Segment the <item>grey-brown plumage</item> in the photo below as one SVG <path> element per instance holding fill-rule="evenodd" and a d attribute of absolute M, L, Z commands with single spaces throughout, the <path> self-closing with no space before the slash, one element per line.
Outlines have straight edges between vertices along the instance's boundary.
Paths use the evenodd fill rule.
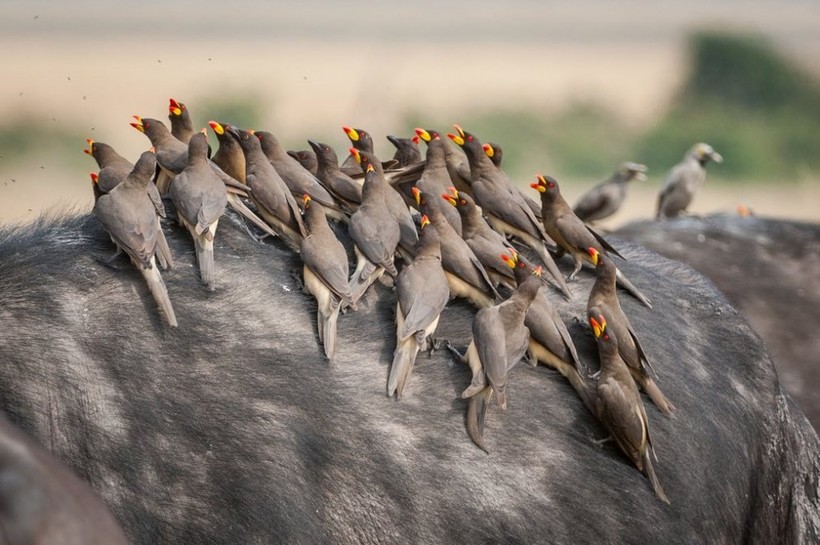
<path fill-rule="evenodd" d="M 482 145 L 483 152 L 490 158 L 492 162 L 500 170 L 503 158 L 503 150 L 499 143 L 487 142 Z M 540 220 L 541 218 L 541 208 L 540 204 L 534 200 L 528 195 L 522 191 L 518 185 L 514 184 L 513 189 L 520 195 L 522 199 L 529 207 L 535 217 Z"/>
<path fill-rule="evenodd" d="M 481 142 L 473 135 L 456 126 L 459 135 L 449 134 L 447 136 L 465 151 L 470 165 L 472 195 L 475 201 L 482 209 L 493 229 L 503 234 L 516 236 L 536 252 L 560 290 L 570 299 L 573 295 L 547 249 L 546 244 L 549 238 L 540 223 L 519 191 L 515 187 L 503 171 L 495 166 L 483 150 Z"/>
<path fill-rule="evenodd" d="M 157 245 L 159 226 L 155 209 L 145 190 L 156 167 L 155 154 L 144 151 L 127 178 L 108 193 L 100 197 L 94 208 L 95 215 L 109 234 L 119 251 L 125 251 L 146 280 L 150 291 L 162 314 L 171 326 L 176 327 L 178 323 L 164 283 L 156 264 L 155 254 Z"/>
<path fill-rule="evenodd" d="M 467 427 L 468 435 L 481 448 L 486 450 L 483 441 L 483 425 L 488 404 L 493 394 L 497 395 L 499 406 L 504 410 L 507 405 L 507 378 L 509 370 L 523 358 L 527 351 L 529 343 L 529 330 L 524 324 L 525 316 L 541 285 L 540 278 L 532 276 L 519 286 L 509 299 L 497 305 L 480 309 L 475 316 L 472 329 L 472 339 L 464 358 L 470 367 L 473 377 L 470 385 L 462 394 L 462 398 L 471 398 L 468 406 Z"/>
<path fill-rule="evenodd" d="M 383 184 L 383 192 L 387 209 L 398 224 L 400 231 L 400 251 L 405 260 L 409 260 L 408 256 L 412 256 L 418 239 L 418 234 L 411 214 L 402 197 L 385 181 L 383 165 L 374 154 L 360 151 L 350 147 L 351 154 L 358 163 L 362 171 L 366 171 L 368 165 L 372 165 L 378 175 L 376 179 Z"/>
<path fill-rule="evenodd" d="M 362 201 L 362 181 L 354 179 L 340 169 L 336 152 L 332 147 L 326 144 L 307 140 L 313 150 L 317 163 L 316 176 L 323 185 L 343 207 L 352 212 L 356 210 Z"/>
<path fill-rule="evenodd" d="M 449 193 L 443 193 L 440 197 L 454 206 L 462 218 L 462 237 L 482 264 L 491 280 L 495 286 L 504 285 L 513 290 L 517 286 L 513 272 L 499 257 L 503 253 L 507 252 L 508 244 L 505 238 L 499 233 L 491 228 L 484 219 L 480 211 L 471 197 L 465 193 L 459 191 L 454 187 L 449 187 Z"/>
<path fill-rule="evenodd" d="M 289 246 L 293 250 L 298 252 L 303 238 L 307 233 L 297 204 L 289 189 L 262 151 L 259 139 L 250 132 L 232 127 L 225 130 L 240 143 L 245 156 L 246 166 L 246 184 L 252 189 L 250 196 L 260 215 Z"/>
<path fill-rule="evenodd" d="M 256 131 L 255 134 L 260 141 L 262 150 L 296 198 L 300 198 L 305 194 L 309 195 L 314 204 L 318 203 L 325 208 L 326 215 L 335 219 L 346 221 L 347 217 L 336 202 L 331 194 L 323 187 L 318 178 L 305 169 L 298 161 L 291 157 L 273 134 L 267 131 Z"/>
<path fill-rule="evenodd" d="M 398 273 L 394 264 L 394 255 L 400 240 L 400 230 L 397 222 L 386 206 L 385 195 L 387 188 L 382 176 L 372 165 L 368 165 L 365 175 L 362 204 L 350 218 L 349 233 L 354 243 L 354 248 L 357 259 L 357 266 L 350 280 L 351 297 L 354 303 L 358 301 L 370 285 L 381 277 L 386 270 L 394 278 Z"/>
<path fill-rule="evenodd" d="M 361 152 L 374 153 L 374 144 L 372 138 L 368 132 L 362 129 L 358 129 L 343 125 L 342 129 L 350 141 L 352 147 Z M 359 164 L 352 151 L 342 164 L 340 168 L 345 172 L 349 174 L 355 173 Z"/>
<path fill-rule="evenodd" d="M 593 393 L 586 379 L 587 369 L 578 356 L 576 348 L 565 324 L 543 290 L 539 290 L 527 312 L 524 324 L 530 330 L 529 351 L 531 362 L 534 366 L 540 362 L 559 371 L 573 387 L 588 410 L 594 414 Z M 540 275 L 540 271 L 531 267 L 521 255 L 514 251 L 509 255 L 503 256 L 507 266 L 515 271 L 516 282 L 520 285 L 532 274 Z"/>
<path fill-rule="evenodd" d="M 133 169 L 134 165 L 118 153 L 108 144 L 87 139 L 88 148 L 83 151 L 93 157 L 96 161 L 100 169 L 94 186 L 96 203 L 100 195 L 108 193 L 121 182 L 125 180 Z M 154 183 L 149 183 L 146 190 L 158 216 L 157 220 L 158 226 L 157 257 L 162 268 L 168 269 L 173 267 L 173 257 L 161 227 L 160 218 L 166 218 L 166 211 L 157 187 Z"/>
<path fill-rule="evenodd" d="M 685 212 L 693 199 L 695 192 L 704 184 L 706 177 L 706 165 L 710 160 L 719 163 L 724 159 L 709 144 L 699 143 L 689 150 L 683 160 L 671 169 L 667 175 L 658 198 L 656 218 L 661 219 L 678 216 Z"/>
<path fill-rule="evenodd" d="M 462 222 L 460 214 L 452 206 L 447 206 L 445 202 L 437 197 L 446 192 L 452 184 L 446 165 L 445 148 L 445 143 L 435 131 L 431 132 L 424 129 L 416 129 L 416 133 L 427 145 L 427 151 L 424 169 L 415 185 L 422 193 L 431 197 L 427 202 L 428 206 L 439 210 L 458 235 L 462 236 Z"/>
<path fill-rule="evenodd" d="M 216 135 L 219 147 L 211 160 L 224 171 L 228 175 L 240 182 L 245 183 L 245 157 L 239 142 L 225 131 L 231 125 L 211 120 L 208 124 Z"/>
<path fill-rule="evenodd" d="M 541 194 L 543 228 L 558 245 L 561 251 L 569 253 L 573 259 L 575 266 L 573 271 L 569 276 L 570 281 L 580 270 L 585 262 L 592 263 L 588 248 L 594 248 L 600 253 L 605 255 L 609 252 L 624 259 L 606 240 L 577 217 L 561 195 L 558 183 L 553 177 L 538 175 L 536 183 L 530 185 Z M 651 308 L 651 301 L 626 278 L 618 270 L 618 282 L 647 307 Z"/>
<path fill-rule="evenodd" d="M 607 317 L 609 331 L 613 332 L 618 339 L 618 350 L 621 357 L 625 362 L 637 385 L 647 393 L 658 408 L 667 415 L 672 415 L 676 409 L 667 399 L 649 374 L 651 365 L 628 318 L 622 309 L 616 291 L 617 268 L 610 258 L 600 254 L 594 247 L 587 250 L 596 268 L 596 280 L 590 292 L 588 303 L 588 313 L 595 307 Z"/>
<path fill-rule="evenodd" d="M 337 331 L 337 322 L 342 304 L 348 305 L 352 303 L 351 294 L 348 282 L 348 258 L 345 249 L 329 225 L 323 207 L 313 204 L 309 196 L 305 195 L 303 199 L 305 211 L 305 223 L 309 234 L 301 241 L 300 256 L 303 262 L 303 273 L 305 289 L 315 297 L 317 304 L 317 325 L 319 339 L 323 346 L 326 356 L 331 363 L 335 360 Z"/>
<path fill-rule="evenodd" d="M 647 166 L 631 162 L 623 162 L 609 178 L 593 187 L 580 198 L 573 209 L 575 213 L 582 221 L 591 222 L 607 218 L 619 210 L 625 199 L 630 182 L 634 180 L 646 180 Z"/>
<path fill-rule="evenodd" d="M 426 350 L 428 339 L 435 331 L 441 314 L 449 301 L 450 291 L 442 265 L 440 242 L 435 226 L 431 225 L 426 217 L 421 218 L 421 231 L 414 261 L 403 269 L 396 279 L 397 305 L 396 307 L 397 341 L 387 385 L 387 395 L 392 396 L 394 392 L 398 398 L 402 398 L 418 352 Z"/>
<path fill-rule="evenodd" d="M 287 153 L 296 160 L 306 169 L 314 175 L 317 175 L 318 167 L 318 161 L 315 153 L 310 150 L 288 150 Z"/>
<path fill-rule="evenodd" d="M 224 185 L 208 164 L 207 154 L 208 144 L 205 134 L 197 133 L 191 137 L 188 147 L 188 165 L 173 180 L 170 187 L 170 196 L 176 207 L 180 224 L 187 228 L 194 240 L 197 261 L 202 281 L 211 291 L 215 288 L 214 238 L 219 220 L 224 213 L 227 202 L 227 193 Z"/>
<path fill-rule="evenodd" d="M 170 183 L 174 176 L 182 171 L 187 164 L 187 145 L 173 136 L 165 125 L 159 120 L 134 116 L 136 122 L 130 123 L 133 127 L 147 136 L 155 150 L 157 164 L 159 168 L 156 178 L 156 185 L 161 195 L 167 195 Z"/>
<path fill-rule="evenodd" d="M 455 230 L 437 207 L 431 206 L 431 202 L 440 202 L 446 206 L 444 202 L 435 195 L 429 200 L 426 194 L 418 189 L 414 188 L 415 199 L 420 212 L 428 217 L 430 221 L 436 228 L 440 240 L 442 257 L 442 264 L 453 296 L 465 298 L 478 308 L 494 305 L 500 297 L 492 281 L 480 261 L 467 243 Z"/>
<path fill-rule="evenodd" d="M 607 317 L 598 307 L 590 307 L 589 312 L 589 321 L 596 339 L 601 363 L 601 369 L 597 389 L 597 397 L 595 403 L 596 415 L 624 454 L 648 477 L 657 497 L 666 503 L 670 502 L 655 473 L 651 459 L 654 453 L 649 427 L 648 418 L 637 388 L 626 365 L 619 355 L 617 334 L 609 329 Z"/>
<path fill-rule="evenodd" d="M 400 168 L 405 167 L 418 162 L 422 160 L 421 152 L 418 144 L 419 140 L 418 134 L 410 138 L 406 138 L 388 135 L 387 140 L 391 142 L 396 148 L 393 158 L 397 163 L 396 166 Z"/>
<path fill-rule="evenodd" d="M 172 98 L 169 98 L 169 120 L 171 124 L 171 134 L 176 138 L 185 144 L 189 143 L 191 138 L 197 131 L 195 130 L 188 110 L 184 103 L 179 102 Z"/>

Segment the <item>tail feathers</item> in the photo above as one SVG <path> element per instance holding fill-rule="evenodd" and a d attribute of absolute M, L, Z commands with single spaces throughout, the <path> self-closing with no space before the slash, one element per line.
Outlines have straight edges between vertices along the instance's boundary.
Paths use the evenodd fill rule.
<path fill-rule="evenodd" d="M 642 455 L 643 463 L 643 470 L 650 482 L 657 497 L 662 501 L 670 505 L 670 502 L 654 470 L 649 453 L 650 449 L 648 447 Z"/>
<path fill-rule="evenodd" d="M 645 378 L 643 378 L 638 382 L 642 388 L 652 400 L 655 405 L 665 414 L 668 416 L 673 416 L 676 409 L 672 404 L 665 396 L 651 377 L 644 375 Z"/>
<path fill-rule="evenodd" d="M 560 290 L 563 292 L 567 299 L 572 300 L 573 298 L 573 294 L 556 264 L 548 252 L 543 242 L 539 241 L 535 241 L 531 246 L 536 252 Z"/>
<path fill-rule="evenodd" d="M 333 363 L 335 359 L 337 332 L 337 321 L 339 316 L 341 305 L 337 303 L 330 314 L 326 316 L 319 315 L 319 324 L 320 340 L 322 341 L 325 353 L 330 363 Z"/>
<path fill-rule="evenodd" d="M 156 254 L 161 267 L 166 270 L 173 268 L 174 264 L 173 257 L 170 248 L 163 232 L 158 217 L 157 219 L 158 228 L 157 247 Z"/>
<path fill-rule="evenodd" d="M 363 268 L 354 273 L 349 285 L 351 294 L 351 300 L 354 305 L 360 299 L 369 287 L 373 283 L 380 278 L 384 271 L 383 267 L 377 266 L 367 260 Z"/>
<path fill-rule="evenodd" d="M 168 322 L 170 326 L 177 327 L 178 325 L 175 315 L 166 287 L 157 267 L 153 257 L 151 261 L 152 268 L 139 268 L 148 285 L 150 291 L 161 312 Z"/>
<path fill-rule="evenodd" d="M 419 346 L 413 335 L 404 341 L 400 341 L 395 350 L 392 364 L 388 380 L 387 395 L 391 396 L 396 393 L 397 398 L 401 398 L 408 380 L 412 372 L 417 354 L 419 350 Z"/>
<path fill-rule="evenodd" d="M 647 297 L 622 274 L 620 270 L 617 270 L 616 277 L 617 284 L 625 289 L 647 307 L 651 309 L 652 307 L 651 300 Z"/>
<path fill-rule="evenodd" d="M 493 393 L 492 387 L 487 386 L 476 395 L 472 396 L 469 401 L 466 420 L 466 424 L 468 435 L 477 446 L 486 452 L 489 453 L 483 441 L 483 433 L 485 425 L 487 409 L 489 406 Z"/>
<path fill-rule="evenodd" d="M 197 260 L 199 267 L 202 281 L 212 292 L 214 289 L 215 277 L 214 254 L 214 245 L 213 240 L 208 240 L 205 236 L 194 235 L 194 239 L 196 251 Z"/>
<path fill-rule="evenodd" d="M 566 374 L 564 375 L 573 387 L 590 413 L 594 415 L 596 414 L 594 407 L 594 398 L 592 390 L 586 381 L 574 367 L 570 367 Z"/>
<path fill-rule="evenodd" d="M 228 195 L 228 204 L 238 213 L 243 216 L 260 229 L 267 234 L 275 237 L 279 235 L 266 223 L 253 212 L 244 204 L 239 196 L 229 192 Z"/>

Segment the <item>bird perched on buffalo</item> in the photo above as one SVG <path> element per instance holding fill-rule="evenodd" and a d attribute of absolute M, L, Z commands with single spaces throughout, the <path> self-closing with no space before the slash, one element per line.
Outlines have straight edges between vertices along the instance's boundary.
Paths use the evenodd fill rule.
<path fill-rule="evenodd" d="M 350 218 L 349 233 L 354 243 L 354 250 L 357 257 L 357 266 L 350 280 L 351 299 L 355 304 L 372 283 L 379 279 L 386 270 L 394 278 L 398 273 L 394 264 L 394 256 L 401 237 L 398 224 L 387 208 L 385 201 L 386 183 L 372 164 L 368 164 L 365 174 L 362 204 Z"/>
<path fill-rule="evenodd" d="M 453 296 L 465 298 L 477 307 L 481 308 L 493 305 L 500 297 L 482 264 L 465 240 L 458 234 L 441 212 L 440 206 L 447 206 L 444 202 L 435 195 L 431 195 L 432 199 L 428 199 L 426 194 L 415 186 L 413 189 L 416 205 L 421 213 L 427 216 L 436 229 L 441 244 L 442 264 Z M 438 206 L 432 206 L 432 201 L 442 204 Z"/>
<path fill-rule="evenodd" d="M 245 157 L 238 141 L 225 130 L 230 126 L 226 123 L 222 123 L 212 120 L 207 123 L 211 128 L 216 136 L 219 145 L 217 150 L 211 160 L 224 171 L 228 175 L 240 182 L 245 184 Z"/>
<path fill-rule="evenodd" d="M 301 242 L 300 255 L 303 262 L 303 275 L 305 288 L 313 295 L 317 303 L 317 323 L 319 340 L 323 345 L 326 356 L 331 363 L 335 360 L 337 331 L 337 322 L 342 304 L 349 306 L 352 302 L 348 279 L 348 258 L 345 249 L 330 227 L 323 207 L 312 203 L 310 196 L 306 194 L 303 198 L 306 225 L 308 234 Z"/>
<path fill-rule="evenodd" d="M 188 164 L 173 180 L 170 187 L 170 196 L 176 207 L 180 224 L 187 228 L 193 238 L 195 244 L 196 256 L 202 282 L 212 291 L 215 286 L 214 239 L 219 220 L 224 213 L 227 202 L 227 192 L 224 184 L 209 165 L 207 156 L 208 144 L 205 132 L 192 135 L 188 145 Z"/>
<path fill-rule="evenodd" d="M 107 194 L 101 195 L 94 208 L 94 213 L 117 247 L 117 254 L 124 250 L 146 281 L 150 291 L 162 314 L 171 326 L 177 327 L 177 320 L 163 280 L 157 267 L 155 256 L 160 228 L 153 204 L 147 194 L 147 187 L 156 168 L 156 160 L 153 152 L 144 152 L 126 178 Z"/>
<path fill-rule="evenodd" d="M 369 133 L 362 129 L 358 129 L 343 125 L 342 129 L 350 141 L 352 147 L 361 152 L 361 151 L 373 154 L 375 150 L 373 140 Z M 342 164 L 340 168 L 348 174 L 355 174 L 358 162 L 352 151 Z"/>
<path fill-rule="evenodd" d="M 595 403 L 596 415 L 624 454 L 648 477 L 657 497 L 666 503 L 670 502 L 655 473 L 651 458 L 654 453 L 649 428 L 648 418 L 637 388 L 618 350 L 618 337 L 608 326 L 606 316 L 600 308 L 592 307 L 588 311 L 588 318 L 595 337 L 601 362 L 601 371 L 597 387 L 597 397 Z"/>
<path fill-rule="evenodd" d="M 503 172 L 495 166 L 483 150 L 481 142 L 473 135 L 456 125 L 457 135 L 448 133 L 448 137 L 465 151 L 470 165 L 471 190 L 474 200 L 482 209 L 492 227 L 504 235 L 512 235 L 516 236 L 535 251 L 562 292 L 570 299 L 572 294 L 545 245 L 549 239 L 543 227 L 532 211 L 522 195 Z"/>
<path fill-rule="evenodd" d="M 271 163 L 295 197 L 300 198 L 305 194 L 310 195 L 313 203 L 323 206 L 327 216 L 340 221 L 347 221 L 347 217 L 329 192 L 323 187 L 318 178 L 305 169 L 298 161 L 291 157 L 273 134 L 267 131 L 255 131 L 254 133 L 260 141 L 262 151 Z"/>
<path fill-rule="evenodd" d="M 465 355 L 458 354 L 462 360 L 468 364 L 472 373 L 472 382 L 462 394 L 462 398 L 469 398 L 467 421 L 467 430 L 470 437 L 479 447 L 486 451 L 483 441 L 483 431 L 487 408 L 494 392 L 497 396 L 499 406 L 505 410 L 507 405 L 507 378 L 509 370 L 523 358 L 527 351 L 529 343 L 529 330 L 524 324 L 526 314 L 539 289 L 541 282 L 537 276 L 531 275 L 528 279 L 521 283 L 515 292 L 504 302 L 493 306 L 480 309 L 475 316 L 472 328 L 472 338 Z"/>
<path fill-rule="evenodd" d="M 535 366 L 540 362 L 560 372 L 571 384 L 588 410 L 594 413 L 593 394 L 586 379 L 587 368 L 580 359 L 573 341 L 565 324 L 554 306 L 546 296 L 545 291 L 539 290 L 526 314 L 524 324 L 529 330 L 530 334 L 528 351 L 531 363 Z M 519 253 L 510 247 L 507 253 L 501 254 L 500 258 L 508 268 L 514 271 L 515 279 L 519 286 L 533 274 L 540 276 L 540 266 L 533 269 Z"/>
<path fill-rule="evenodd" d="M 424 168 L 419 178 L 414 185 L 423 193 L 432 197 L 427 203 L 429 207 L 438 209 L 459 236 L 462 236 L 462 222 L 461 217 L 457 210 L 448 205 L 442 200 L 434 197 L 446 192 L 452 183 L 447 170 L 445 155 L 445 143 L 436 131 L 430 131 L 416 127 L 415 132 L 427 145 L 427 151 Z"/>
<path fill-rule="evenodd" d="M 704 183 L 706 179 L 706 165 L 711 161 L 721 163 L 724 158 L 706 143 L 698 143 L 689 150 L 682 161 L 673 167 L 667 175 L 658 198 L 656 218 L 661 219 L 676 217 L 685 212 L 692 201 L 695 193 Z"/>
<path fill-rule="evenodd" d="M 626 364 L 635 381 L 650 397 L 658 408 L 667 415 L 672 415 L 675 409 L 658 387 L 649 374 L 650 364 L 636 333 L 630 323 L 620 304 L 616 291 L 617 268 L 610 258 L 599 253 L 597 249 L 591 247 L 587 250 L 596 269 L 596 279 L 590 292 L 588 303 L 588 310 L 594 308 L 599 309 L 608 317 L 609 331 L 614 333 L 618 339 L 618 350 L 621 357 Z"/>
<path fill-rule="evenodd" d="M 362 181 L 351 177 L 340 169 L 336 152 L 332 147 L 326 144 L 308 140 L 317 163 L 316 176 L 322 184 L 344 208 L 352 212 L 356 210 L 362 201 Z"/>
<path fill-rule="evenodd" d="M 517 286 L 513 272 L 504 262 L 499 259 L 499 255 L 507 251 L 508 244 L 505 238 L 499 233 L 491 228 L 484 219 L 480 211 L 471 197 L 451 186 L 448 193 L 443 193 L 440 197 L 454 206 L 462 218 L 462 237 L 484 267 L 494 286 L 504 285 L 513 290 Z"/>
<path fill-rule="evenodd" d="M 188 110 L 184 103 L 179 102 L 172 98 L 169 98 L 169 120 L 171 124 L 171 134 L 180 141 L 187 145 L 192 137 L 197 131 L 195 130 Z"/>
<path fill-rule="evenodd" d="M 616 213 L 624 202 L 630 182 L 635 180 L 642 181 L 646 180 L 647 166 L 631 162 L 624 162 L 618 168 L 608 179 L 598 184 L 582 195 L 573 209 L 575 213 L 582 221 L 591 222 L 604 219 Z"/>
<path fill-rule="evenodd" d="M 397 303 L 396 310 L 397 342 L 388 380 L 387 395 L 392 396 L 394 392 L 398 399 L 402 397 L 413 368 L 417 353 L 427 349 L 428 340 L 435 331 L 441 314 L 449 301 L 450 291 L 442 264 L 442 256 L 440 243 L 437 231 L 426 216 L 422 216 L 420 226 L 420 234 L 414 261 L 403 269 L 396 278 Z"/>
<path fill-rule="evenodd" d="M 624 259 L 604 238 L 585 224 L 577 217 L 561 195 L 559 185 L 553 177 L 549 176 L 538 175 L 536 183 L 530 185 L 541 194 L 543 228 L 560 247 L 560 253 L 567 252 L 573 259 L 575 266 L 573 271 L 567 279 L 571 280 L 579 272 L 585 262 L 592 262 L 587 249 L 593 246 L 601 255 L 608 251 Z M 633 285 L 623 274 L 618 271 L 618 282 L 645 305 L 651 308 L 651 301 Z"/>
<path fill-rule="evenodd" d="M 238 141 L 245 155 L 246 184 L 252 189 L 250 196 L 259 213 L 272 228 L 276 235 L 281 236 L 291 249 L 298 252 L 303 238 L 307 234 L 298 205 L 289 189 L 268 159 L 262 151 L 259 139 L 250 131 L 228 127 L 227 132 Z"/>
<path fill-rule="evenodd" d="M 113 147 L 107 144 L 87 139 L 88 148 L 83 151 L 95 159 L 101 170 L 91 178 L 97 177 L 93 185 L 95 193 L 95 203 L 102 194 L 109 193 L 113 188 L 126 179 L 134 167 L 132 163 L 115 151 Z M 171 251 L 160 225 L 160 218 L 166 218 L 166 213 L 162 199 L 155 184 L 149 183 L 146 188 L 147 193 L 156 211 L 158 224 L 157 257 L 162 268 L 167 269 L 173 267 L 173 259 Z"/>

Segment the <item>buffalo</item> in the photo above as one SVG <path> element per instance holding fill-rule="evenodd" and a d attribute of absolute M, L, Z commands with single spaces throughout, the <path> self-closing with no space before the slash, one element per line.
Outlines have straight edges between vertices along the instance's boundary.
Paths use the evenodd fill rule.
<path fill-rule="evenodd" d="M 780 219 L 721 214 L 702 217 L 687 217 L 659 223 L 651 221 L 634 222 L 617 230 L 618 235 L 641 244 L 665 256 L 688 264 L 711 279 L 735 306 L 740 309 L 764 341 L 774 361 L 784 389 L 793 397 L 817 430 L 820 426 L 820 336 L 813 334 L 820 317 L 820 225 Z"/>
<path fill-rule="evenodd" d="M 192 242 L 179 227 L 163 224 L 177 265 L 163 273 L 180 327 L 164 324 L 138 272 L 123 257 L 106 264 L 113 247 L 95 218 L 84 214 L 43 218 L 29 225 L 4 228 L 0 240 L 0 407 L 90 483 L 108 504 L 133 543 L 212 544 L 237 543 L 804 543 L 820 541 L 820 442 L 812 427 L 783 391 L 765 348 L 746 320 L 707 279 L 688 267 L 633 244 L 612 240 L 628 260 L 618 265 L 653 301 L 654 311 L 623 293 L 622 304 L 653 363 L 659 385 L 678 409 L 674 419 L 663 416 L 644 398 L 658 459 L 654 466 L 672 504 L 659 502 L 645 478 L 612 443 L 597 444 L 605 432 L 561 375 L 549 368 L 520 365 L 509 373 L 507 411 L 491 404 L 483 437 L 489 454 L 474 446 L 465 431 L 466 402 L 458 397 L 470 381 L 470 370 L 444 349 L 419 357 L 403 399 L 387 398 L 385 388 L 395 341 L 395 294 L 378 282 L 353 311 L 339 317 L 337 359 L 329 365 L 317 340 L 314 301 L 300 290 L 300 259 L 280 240 L 255 241 L 234 214 L 227 213 L 214 246 L 218 282 L 211 293 L 198 282 Z M 570 285 L 575 297 L 568 302 L 554 290 L 548 294 L 567 324 L 582 360 L 596 370 L 598 353 L 585 321 L 586 299 L 594 274 L 584 270 Z M 474 308 L 455 300 L 445 309 L 435 337 L 462 350 L 469 341 Z"/>

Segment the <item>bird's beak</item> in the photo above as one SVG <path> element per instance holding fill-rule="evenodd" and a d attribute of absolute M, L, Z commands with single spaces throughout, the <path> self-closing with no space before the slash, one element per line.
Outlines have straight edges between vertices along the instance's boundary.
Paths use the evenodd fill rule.
<path fill-rule="evenodd" d="M 90 173 L 90 178 L 92 179 L 92 183 L 96 185 L 97 183 L 98 185 L 98 177 L 99 177 L 97 173 L 92 173 L 94 172 Z"/>
<path fill-rule="evenodd" d="M 447 133 L 448 138 L 449 138 L 455 143 L 461 147 L 463 147 L 465 142 L 464 143 L 464 139 L 460 136 L 451 133 Z"/>
<path fill-rule="evenodd" d="M 500 257 L 509 268 L 513 269 L 516 267 L 515 260 L 507 254 L 501 254 Z"/>
<path fill-rule="evenodd" d="M 304 208 L 307 209 L 311 200 L 310 196 L 308 194 L 304 194 L 302 198 Z"/>
<path fill-rule="evenodd" d="M 133 118 L 137 121 L 135 122 L 131 122 L 130 125 L 142 133 L 144 133 L 145 129 L 142 122 L 142 118 L 138 115 L 134 115 Z"/>
<path fill-rule="evenodd" d="M 359 150 L 353 147 L 349 147 L 349 151 L 354 158 L 358 164 L 361 164 L 362 160 L 361 154 L 360 154 Z"/>
<path fill-rule="evenodd" d="M 722 156 L 718 153 L 714 151 L 710 154 L 710 157 L 714 162 L 718 163 L 722 163 L 724 161 L 723 160 Z"/>
<path fill-rule="evenodd" d="M 355 142 L 359 140 L 359 136 L 358 132 L 354 129 L 350 127 L 346 126 L 342 126 L 343 130 L 351 141 Z"/>
<path fill-rule="evenodd" d="M 456 124 L 454 124 L 454 127 L 457 132 L 462 139 L 466 138 L 465 132 L 464 131 L 460 125 Z"/>
<path fill-rule="evenodd" d="M 535 267 L 532 274 L 540 278 L 542 276 L 543 268 L 541 265 L 539 265 Z"/>
<path fill-rule="evenodd" d="M 427 215 L 422 215 L 420 222 L 420 226 L 422 229 L 431 223 Z"/>
<path fill-rule="evenodd" d="M 90 138 L 85 140 L 88 146 L 88 148 L 83 150 L 85 154 L 92 155 L 93 153 L 93 145 L 94 141 Z"/>
<path fill-rule="evenodd" d="M 223 126 L 219 123 L 215 121 L 209 121 L 208 124 L 217 135 L 221 135 L 225 134 L 225 130 Z"/>
<path fill-rule="evenodd" d="M 367 166 L 366 171 L 367 173 L 374 172 L 375 172 L 375 169 L 373 165 L 369 163 Z"/>
<path fill-rule="evenodd" d="M 430 142 L 432 138 L 431 137 L 429 133 L 425 129 L 419 128 L 415 128 L 415 130 L 416 136 L 420 138 L 426 142 Z"/>
<path fill-rule="evenodd" d="M 530 187 L 542 193 L 546 192 L 546 181 L 542 175 L 537 175 L 537 182 L 530 184 Z"/>
<path fill-rule="evenodd" d="M 418 144 L 419 142 L 420 138 L 417 134 L 410 139 L 414 142 L 412 143 Z"/>
<path fill-rule="evenodd" d="M 589 322 L 595 336 L 597 338 L 601 337 L 606 329 L 606 321 L 603 315 L 599 315 L 599 320 L 597 320 L 593 317 L 589 317 Z"/>
<path fill-rule="evenodd" d="M 591 259 L 593 265 L 597 267 L 600 257 L 600 255 L 598 251 L 593 247 L 589 247 L 587 251 Z"/>
<path fill-rule="evenodd" d="M 494 155 L 494 149 L 490 144 L 486 143 L 482 144 L 482 148 L 486 155 L 491 159 Z"/>
<path fill-rule="evenodd" d="M 411 190 L 412 192 L 417 206 L 420 206 L 421 198 L 421 190 L 417 187 L 413 187 Z"/>
<path fill-rule="evenodd" d="M 455 207 L 457 206 L 457 203 L 456 198 L 451 195 L 447 194 L 442 194 L 441 197 Z"/>
<path fill-rule="evenodd" d="M 181 106 L 177 101 L 170 97 L 169 102 L 169 113 L 173 114 L 173 115 L 177 116 L 181 115 L 182 111 Z"/>

